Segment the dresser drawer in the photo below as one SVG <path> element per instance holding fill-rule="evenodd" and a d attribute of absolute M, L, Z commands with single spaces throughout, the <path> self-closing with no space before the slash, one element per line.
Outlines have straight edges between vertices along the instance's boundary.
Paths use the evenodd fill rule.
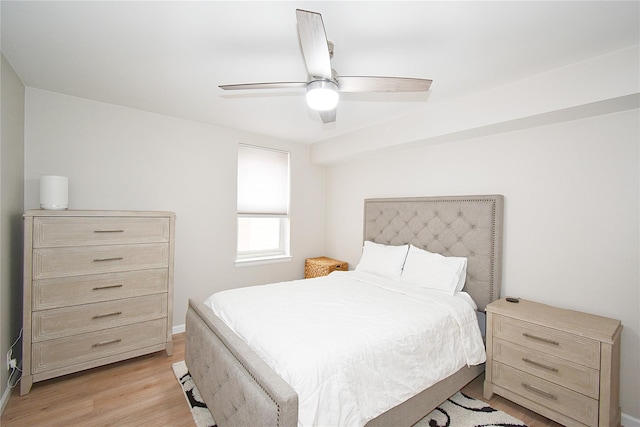
<path fill-rule="evenodd" d="M 497 361 L 580 393 L 596 399 L 599 397 L 599 371 L 564 359 L 551 356 L 545 353 L 530 349 L 526 349 L 520 346 L 496 338 L 493 342 L 493 360 Z"/>
<path fill-rule="evenodd" d="M 69 337 L 35 343 L 32 346 L 32 367 L 31 372 L 34 374 L 60 368 L 66 368 L 73 365 L 95 360 L 121 353 L 164 343 L 166 339 L 167 327 L 167 319 L 159 319 L 152 321 L 130 325 Z"/>
<path fill-rule="evenodd" d="M 32 298 L 33 310 L 38 310 L 86 304 L 167 292 L 168 268 L 84 276 L 78 276 L 38 280 L 33 283 Z"/>
<path fill-rule="evenodd" d="M 36 217 L 33 221 L 34 233 L 33 248 L 48 247 L 79 246 L 139 243 L 169 242 L 169 218 L 121 217 Z"/>
<path fill-rule="evenodd" d="M 498 338 L 554 356 L 566 359 L 599 370 L 600 362 L 600 342 L 558 330 L 503 316 L 498 315 L 493 317 L 493 336 Z"/>
<path fill-rule="evenodd" d="M 589 426 L 598 426 L 598 400 L 590 398 L 581 394 L 510 367 L 494 361 L 492 365 L 492 384 L 502 387 L 541 405 L 558 412 Z"/>
<path fill-rule="evenodd" d="M 33 280 L 55 277 L 83 275 L 167 267 L 169 260 L 169 243 L 153 243 L 145 244 L 53 248 L 33 249 Z"/>
<path fill-rule="evenodd" d="M 32 338 L 34 342 L 47 340 L 110 328 L 162 318 L 166 318 L 167 306 L 167 294 L 157 294 L 148 296 L 63 308 L 33 312 L 32 329 Z"/>

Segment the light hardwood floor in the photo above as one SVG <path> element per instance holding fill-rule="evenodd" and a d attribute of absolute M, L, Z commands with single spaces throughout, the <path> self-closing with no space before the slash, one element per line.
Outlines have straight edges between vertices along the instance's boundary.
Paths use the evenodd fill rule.
<path fill-rule="evenodd" d="M 54 379 L 36 383 L 29 394 L 21 397 L 16 387 L 0 420 L 0 425 L 4 427 L 63 426 L 67 427 L 76 426 L 90 427 L 99 426 L 146 426 L 195 427 L 189 408 L 171 368 L 173 363 L 184 359 L 184 334 L 176 334 L 174 338 L 174 355 L 167 358 L 165 351 Z M 502 410 L 522 420 L 531 427 L 556 426 L 560 425 L 495 395 L 489 402 L 494 408 Z M 482 400 L 483 374 L 463 389 L 463 393 Z"/>

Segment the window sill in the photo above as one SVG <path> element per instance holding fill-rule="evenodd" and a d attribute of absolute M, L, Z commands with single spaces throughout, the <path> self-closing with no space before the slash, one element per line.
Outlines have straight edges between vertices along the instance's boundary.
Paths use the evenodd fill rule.
<path fill-rule="evenodd" d="M 235 262 L 235 266 L 238 267 L 253 266 L 257 265 L 272 264 L 276 263 L 289 262 L 292 260 L 292 256 L 288 255 L 278 255 L 280 256 L 250 258 L 238 259 Z"/>

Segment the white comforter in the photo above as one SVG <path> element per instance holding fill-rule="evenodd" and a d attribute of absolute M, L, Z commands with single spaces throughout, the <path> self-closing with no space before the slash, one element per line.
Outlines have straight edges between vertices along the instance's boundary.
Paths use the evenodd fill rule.
<path fill-rule="evenodd" d="M 298 393 L 299 401 L 299 426 L 360 426 L 465 366 L 485 362 L 485 352 L 472 300 L 465 294 L 449 296 L 437 291 L 429 291 L 365 273 L 355 272 L 335 272 L 326 277 L 229 290 L 217 293 L 208 298 L 205 303 Z"/>

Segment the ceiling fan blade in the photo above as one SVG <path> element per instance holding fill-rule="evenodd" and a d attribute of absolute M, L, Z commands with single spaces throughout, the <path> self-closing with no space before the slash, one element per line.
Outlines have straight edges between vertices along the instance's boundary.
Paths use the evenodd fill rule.
<path fill-rule="evenodd" d="M 336 108 L 332 109 L 334 110 L 319 111 L 323 123 L 328 123 L 335 122 L 336 120 Z"/>
<path fill-rule="evenodd" d="M 426 79 L 393 77 L 359 76 L 339 76 L 337 79 L 340 92 L 415 92 L 428 91 L 433 80 Z"/>
<path fill-rule="evenodd" d="M 309 75 L 313 77 L 330 80 L 332 76 L 329 47 L 321 14 L 300 9 L 296 9 L 299 37 L 303 54 Z"/>
<path fill-rule="evenodd" d="M 306 88 L 308 82 L 269 82 L 267 83 L 254 83 L 240 84 L 220 85 L 219 88 L 226 90 L 241 90 L 264 89 L 303 88 Z"/>

